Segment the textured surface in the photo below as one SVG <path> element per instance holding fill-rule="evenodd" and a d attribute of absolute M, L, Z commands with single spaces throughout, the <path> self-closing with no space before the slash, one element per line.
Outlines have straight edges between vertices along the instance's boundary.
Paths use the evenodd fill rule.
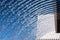
<path fill-rule="evenodd" d="M 60 0 L 56 0 L 57 6 L 57 12 L 60 13 Z"/>
<path fill-rule="evenodd" d="M 56 33 L 55 28 L 55 23 L 54 18 L 54 14 L 45 14 L 47 15 L 42 15 L 38 16 L 37 29 L 37 39 L 41 39 L 39 40 L 44 39 L 48 40 L 49 39 L 54 40 L 58 40 L 59 39 L 60 40 L 60 33 Z M 41 19 L 41 17 L 42 17 L 42 18 Z M 44 21 L 44 19 L 45 19 L 45 20 Z M 42 21 L 41 22 L 41 20 L 42 20 Z"/>
<path fill-rule="evenodd" d="M 45 14 L 47 15 L 42 15 L 38 16 L 37 27 L 37 39 L 39 39 L 45 35 L 50 34 L 48 33 L 56 31 L 55 30 L 55 26 L 54 15 L 52 14 Z M 51 37 L 49 35 L 47 36 Z M 41 17 L 42 17 L 42 18 L 41 19 Z M 44 21 L 44 19 L 45 19 L 45 20 Z M 51 34 L 52 34 L 53 33 L 51 33 Z"/>
<path fill-rule="evenodd" d="M 43 14 L 53 13 L 54 12 L 53 7 L 54 1 L 52 0 L 0 0 L 0 40 L 35 40 L 36 38 L 36 33 L 37 21 L 37 19 L 38 21 L 37 16 Z"/>
<path fill-rule="evenodd" d="M 58 40 L 59 39 L 60 40 L 60 33 L 56 33 L 53 31 L 48 33 L 42 37 L 40 38 L 43 39 L 57 39 Z"/>

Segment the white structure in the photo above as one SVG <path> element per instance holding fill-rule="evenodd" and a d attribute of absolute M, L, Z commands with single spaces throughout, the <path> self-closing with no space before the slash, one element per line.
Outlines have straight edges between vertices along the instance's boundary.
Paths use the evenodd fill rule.
<path fill-rule="evenodd" d="M 37 32 L 36 36 L 37 34 L 37 39 L 58 39 L 60 36 L 59 37 L 60 34 L 56 33 L 55 32 L 55 23 L 54 18 L 54 14 L 45 14 L 47 15 L 42 15 L 38 16 L 37 28 Z"/>

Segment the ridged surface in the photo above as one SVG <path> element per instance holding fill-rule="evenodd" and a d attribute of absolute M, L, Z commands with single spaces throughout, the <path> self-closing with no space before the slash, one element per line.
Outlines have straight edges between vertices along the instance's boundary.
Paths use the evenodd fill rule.
<path fill-rule="evenodd" d="M 57 6 L 57 12 L 60 13 L 60 0 L 56 0 Z"/>
<path fill-rule="evenodd" d="M 54 1 L 52 0 L 0 0 L 0 40 L 35 40 L 36 38 L 36 34 L 37 20 L 37 16 L 43 14 L 53 13 L 54 12 L 53 8 L 54 4 Z"/>

